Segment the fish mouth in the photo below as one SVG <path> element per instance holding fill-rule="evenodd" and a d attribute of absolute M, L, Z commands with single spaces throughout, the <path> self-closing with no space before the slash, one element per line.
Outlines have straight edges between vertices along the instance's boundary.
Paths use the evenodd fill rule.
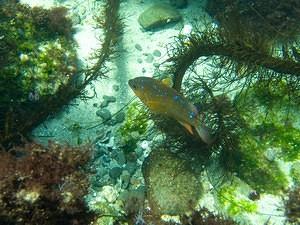
<path fill-rule="evenodd" d="M 137 88 L 136 81 L 135 83 L 134 79 L 130 79 L 129 81 L 128 79 L 128 84 L 131 88 L 132 90 L 136 90 Z"/>
<path fill-rule="evenodd" d="M 131 88 L 133 84 L 133 79 L 129 79 L 131 80 L 128 80 L 128 84 Z"/>

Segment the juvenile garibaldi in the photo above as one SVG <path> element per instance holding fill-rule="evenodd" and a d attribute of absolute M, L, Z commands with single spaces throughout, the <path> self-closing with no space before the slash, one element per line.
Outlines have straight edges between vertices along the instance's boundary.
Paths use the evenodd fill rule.
<path fill-rule="evenodd" d="M 164 115 L 172 118 L 176 120 L 184 126 L 191 134 L 195 135 L 194 129 L 196 133 L 206 144 L 211 144 L 213 140 L 206 127 L 201 119 L 198 111 L 196 107 L 183 96 L 174 89 L 168 86 L 161 81 L 150 77 L 137 77 L 128 81 L 128 83 L 135 94 L 152 112 Z"/>

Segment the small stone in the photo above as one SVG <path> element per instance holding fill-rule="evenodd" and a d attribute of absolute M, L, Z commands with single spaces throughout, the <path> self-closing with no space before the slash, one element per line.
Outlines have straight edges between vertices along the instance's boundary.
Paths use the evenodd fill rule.
<path fill-rule="evenodd" d="M 137 61 L 140 65 L 143 61 L 141 58 L 138 58 Z"/>
<path fill-rule="evenodd" d="M 120 178 L 121 178 L 122 183 L 122 187 L 125 189 L 127 189 L 128 186 L 130 182 L 131 177 L 130 173 L 126 170 L 125 169 L 122 173 Z"/>
<path fill-rule="evenodd" d="M 96 111 L 96 115 L 100 117 L 105 121 L 106 121 L 110 120 L 112 116 L 110 111 L 108 109 L 104 108 Z"/>
<path fill-rule="evenodd" d="M 98 104 L 97 103 L 93 103 L 93 107 L 98 107 Z"/>
<path fill-rule="evenodd" d="M 116 189 L 112 186 L 106 185 L 108 186 L 103 186 L 101 193 L 100 193 L 107 201 L 111 203 L 115 201 L 116 201 L 117 197 L 118 197 L 118 193 Z"/>
<path fill-rule="evenodd" d="M 146 73 L 146 69 L 144 68 L 142 68 L 142 73 Z"/>
<path fill-rule="evenodd" d="M 161 56 L 161 52 L 158 50 L 154 50 L 152 54 L 154 55 L 152 56 L 159 57 Z"/>
<path fill-rule="evenodd" d="M 125 116 L 126 116 L 125 112 L 121 111 L 122 112 L 117 113 L 115 117 L 116 124 L 117 123 L 121 123 L 125 120 Z"/>
<path fill-rule="evenodd" d="M 126 166 L 125 167 L 125 168 L 130 174 L 134 174 L 137 168 L 135 163 L 131 162 L 127 162 Z"/>
<path fill-rule="evenodd" d="M 115 149 L 112 153 L 112 158 L 114 158 L 119 165 L 124 165 L 126 163 L 126 159 L 123 151 L 119 149 Z"/>
<path fill-rule="evenodd" d="M 157 68 L 161 65 L 160 64 L 155 62 L 154 64 L 153 62 L 153 66 Z"/>
<path fill-rule="evenodd" d="M 119 178 L 122 172 L 122 168 L 120 167 L 112 167 L 114 168 L 110 169 L 109 174 L 111 178 L 115 179 Z"/>
<path fill-rule="evenodd" d="M 154 57 L 150 54 L 149 53 L 146 57 L 145 61 L 148 63 L 152 63 L 154 59 Z"/>
<path fill-rule="evenodd" d="M 135 48 L 139 51 L 142 51 L 142 46 L 139 44 L 135 44 Z"/>
<path fill-rule="evenodd" d="M 116 102 L 116 97 L 112 96 L 109 96 L 105 95 L 104 94 L 103 99 L 109 103 L 114 102 Z"/>
<path fill-rule="evenodd" d="M 101 102 L 100 107 L 103 108 L 107 107 L 108 105 L 108 101 L 104 100 L 105 101 Z"/>
<path fill-rule="evenodd" d="M 114 91 L 119 91 L 120 88 L 119 85 L 113 85 L 112 87 Z"/>
<path fill-rule="evenodd" d="M 156 28 L 160 28 L 169 23 L 178 21 L 182 18 L 179 12 L 175 9 L 168 5 L 164 4 L 154 4 L 154 5 L 147 9 L 139 16 L 138 21 L 141 26 L 146 30 L 154 29 Z"/>

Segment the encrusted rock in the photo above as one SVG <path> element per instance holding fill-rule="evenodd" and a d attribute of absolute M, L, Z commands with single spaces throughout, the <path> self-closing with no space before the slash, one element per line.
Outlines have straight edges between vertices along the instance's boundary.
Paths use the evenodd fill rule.
<path fill-rule="evenodd" d="M 143 163 L 143 174 L 145 181 L 147 191 L 147 195 L 151 208 L 153 212 L 160 215 L 164 214 L 175 215 L 183 214 L 193 209 L 196 205 L 201 195 L 202 189 L 202 185 L 199 179 L 200 174 L 192 169 L 189 161 L 178 158 L 175 154 L 171 153 L 166 149 L 154 149 Z"/>

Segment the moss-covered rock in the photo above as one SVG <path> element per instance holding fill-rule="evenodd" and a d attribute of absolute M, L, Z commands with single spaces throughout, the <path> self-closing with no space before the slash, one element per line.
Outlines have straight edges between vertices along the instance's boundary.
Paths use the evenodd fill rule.
<path fill-rule="evenodd" d="M 152 151 L 146 160 L 143 165 L 143 177 L 144 175 L 147 191 L 147 195 L 151 208 L 155 214 L 165 214 L 174 215 L 183 214 L 193 209 L 201 196 L 202 190 L 201 182 L 199 179 L 199 173 L 191 167 L 191 162 L 179 158 L 174 154 L 163 148 L 159 148 Z"/>

